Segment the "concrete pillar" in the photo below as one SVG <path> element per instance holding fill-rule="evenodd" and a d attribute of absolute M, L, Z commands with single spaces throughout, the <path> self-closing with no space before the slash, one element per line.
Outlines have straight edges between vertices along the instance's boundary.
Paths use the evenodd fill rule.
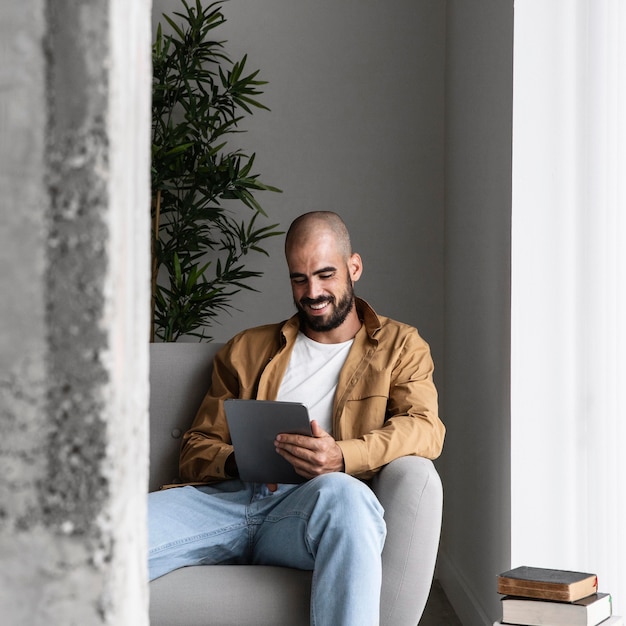
<path fill-rule="evenodd" d="M 150 0 L 23 0 L 0 4 L 0 431 L 0 620 L 3 625 L 147 625 L 145 498 L 147 479 L 148 340 L 149 326 L 149 258 Z"/>

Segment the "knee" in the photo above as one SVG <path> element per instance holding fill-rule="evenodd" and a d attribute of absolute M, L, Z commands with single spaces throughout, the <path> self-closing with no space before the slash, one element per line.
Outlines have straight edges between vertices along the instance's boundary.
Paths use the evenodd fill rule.
<path fill-rule="evenodd" d="M 373 491 L 363 482 L 349 475 L 342 473 L 331 473 L 312 479 L 318 482 L 318 496 L 327 506 L 330 516 L 335 519 L 336 523 L 344 527 L 353 528 L 364 525 L 376 529 L 383 537 L 386 531 L 386 526 L 384 520 L 384 510 Z"/>
<path fill-rule="evenodd" d="M 327 493 L 345 497 L 349 499 L 366 500 L 372 499 L 374 502 L 379 503 L 374 493 L 365 483 L 350 475 L 342 472 L 334 472 L 321 475 L 311 480 L 311 483 L 315 484 L 321 493 Z"/>

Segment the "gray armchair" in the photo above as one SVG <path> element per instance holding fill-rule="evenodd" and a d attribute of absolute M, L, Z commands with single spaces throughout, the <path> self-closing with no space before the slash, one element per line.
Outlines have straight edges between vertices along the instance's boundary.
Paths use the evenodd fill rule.
<path fill-rule="evenodd" d="M 174 571 L 150 583 L 150 626 L 241 626 L 245 625 L 292 626 L 309 625 L 309 612 L 311 572 L 269 566 L 220 565 L 188 567 Z M 441 482 L 432 462 L 421 457 L 404 457 L 391 462 L 372 481 L 371 486 L 385 509 L 387 537 L 382 557 L 383 577 L 381 600 L 381 626 L 417 626 L 430 592 L 439 541 L 443 499 Z M 181 437 L 190 424 L 209 386 L 212 357 L 222 345 L 213 343 L 191 344 L 151 344 L 150 456 L 150 491 L 176 480 L 178 468 L 178 455 Z"/>

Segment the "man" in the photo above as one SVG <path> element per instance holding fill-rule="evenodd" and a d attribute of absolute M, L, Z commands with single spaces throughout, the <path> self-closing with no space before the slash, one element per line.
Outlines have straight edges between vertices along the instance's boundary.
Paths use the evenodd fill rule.
<path fill-rule="evenodd" d="M 377 315 L 366 302 L 355 297 L 354 284 L 362 274 L 362 259 L 352 251 L 347 228 L 339 216 L 330 212 L 312 212 L 295 219 L 286 236 L 285 251 L 297 314 L 285 322 L 250 329 L 234 337 L 215 357 L 211 387 L 183 441 L 180 462 L 181 479 L 189 485 L 150 494 L 150 574 L 153 579 L 179 567 L 205 563 L 260 563 L 314 570 L 311 603 L 311 623 L 327 626 L 378 625 L 381 578 L 381 553 L 385 536 L 383 511 L 372 491 L 363 482 L 392 460 L 406 454 L 435 458 L 441 453 L 445 429 L 437 415 L 437 395 L 432 379 L 433 366 L 429 349 L 414 328 Z M 232 398 L 300 401 L 310 410 L 313 437 L 280 434 L 275 441 L 276 450 L 308 481 L 298 485 L 260 485 L 240 482 L 223 410 L 223 399 Z"/>

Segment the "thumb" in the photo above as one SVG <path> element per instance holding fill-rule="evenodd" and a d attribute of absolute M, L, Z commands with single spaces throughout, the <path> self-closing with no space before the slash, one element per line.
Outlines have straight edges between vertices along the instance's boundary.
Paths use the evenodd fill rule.
<path fill-rule="evenodd" d="M 318 422 L 315 420 L 311 420 L 311 425 L 312 435 L 315 437 L 323 437 L 327 435 L 328 433 L 319 426 Z"/>

